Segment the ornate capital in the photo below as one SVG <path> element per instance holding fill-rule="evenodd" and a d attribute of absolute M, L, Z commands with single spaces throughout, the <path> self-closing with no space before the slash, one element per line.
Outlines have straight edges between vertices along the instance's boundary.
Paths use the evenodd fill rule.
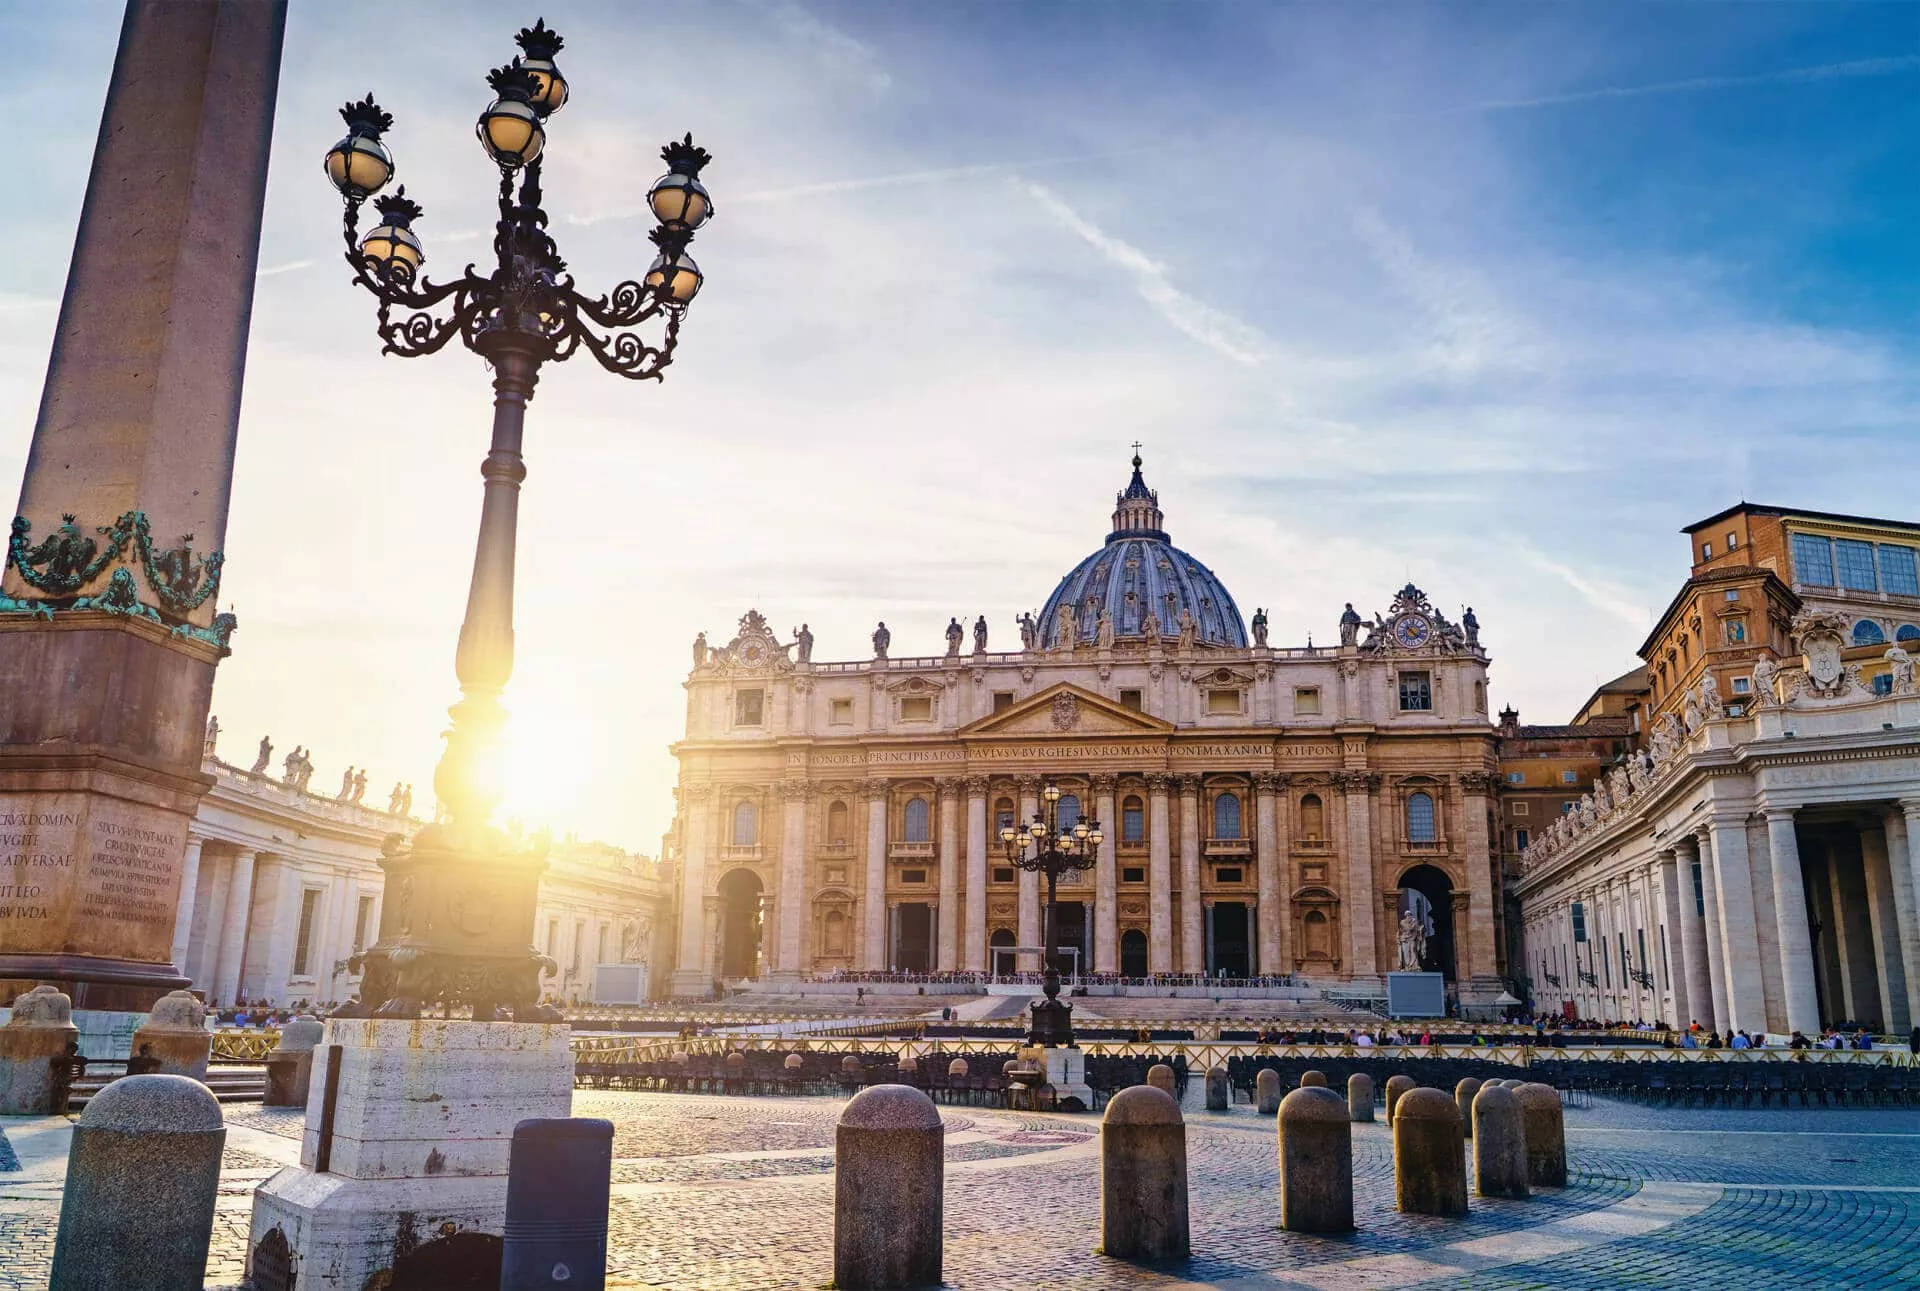
<path fill-rule="evenodd" d="M 810 781 L 803 779 L 789 779 L 782 782 L 780 788 L 781 797 L 788 801 L 803 801 L 813 796 L 815 789 Z"/>
<path fill-rule="evenodd" d="M 1280 771 L 1260 771 L 1254 773 L 1252 780 L 1257 791 L 1270 793 L 1285 789 L 1292 781 L 1292 773 Z"/>
<path fill-rule="evenodd" d="M 1174 777 L 1175 787 L 1182 796 L 1197 796 L 1201 790 L 1202 780 L 1198 774 L 1180 774 Z"/>
<path fill-rule="evenodd" d="M 682 784 L 679 790 L 682 801 L 690 803 L 702 803 L 712 799 L 715 790 L 711 782 L 688 782 Z"/>
<path fill-rule="evenodd" d="M 1175 778 L 1170 773 L 1155 771 L 1146 774 L 1144 778 L 1150 792 L 1159 795 L 1165 795 L 1172 786 Z"/>
<path fill-rule="evenodd" d="M 1039 791 L 1041 782 L 1039 777 L 1030 774 L 1015 776 L 1014 783 L 1016 791 L 1023 795 L 1037 795 Z"/>
<path fill-rule="evenodd" d="M 1089 782 L 1092 790 L 1096 795 L 1111 795 L 1116 791 L 1118 782 L 1117 776 L 1110 773 L 1092 775 Z"/>
<path fill-rule="evenodd" d="M 964 778 L 964 788 L 969 797 L 985 797 L 990 790 L 990 778 L 984 775 L 970 775 Z"/>
<path fill-rule="evenodd" d="M 888 795 L 890 788 L 890 781 L 882 778 L 872 778 L 861 781 L 859 786 L 861 795 L 869 799 L 883 799 Z"/>
<path fill-rule="evenodd" d="M 1491 792 L 1497 782 L 1495 776 L 1485 771 L 1466 771 L 1459 774 L 1459 781 L 1463 791 L 1469 794 L 1486 794 Z"/>
<path fill-rule="evenodd" d="M 956 799 L 960 797 L 963 786 L 962 778 L 949 776 L 936 779 L 935 783 L 936 793 L 939 798 L 943 800 Z"/>

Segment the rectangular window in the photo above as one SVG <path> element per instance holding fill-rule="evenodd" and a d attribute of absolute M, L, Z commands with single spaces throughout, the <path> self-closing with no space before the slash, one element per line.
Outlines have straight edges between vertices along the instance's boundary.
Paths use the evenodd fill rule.
<path fill-rule="evenodd" d="M 1667 955 L 1667 948 L 1663 924 L 1658 931 L 1658 938 L 1661 951 L 1661 984 L 1663 989 L 1670 989 L 1670 979 Z"/>
<path fill-rule="evenodd" d="M 1617 931 L 1616 935 L 1619 958 L 1622 968 L 1623 987 L 1630 982 L 1627 942 L 1623 931 Z"/>
<path fill-rule="evenodd" d="M 1823 537 L 1797 533 L 1792 535 L 1791 547 L 1795 581 L 1805 584 L 1830 587 L 1836 585 L 1830 541 Z"/>
<path fill-rule="evenodd" d="M 358 899 L 353 948 L 357 953 L 368 945 L 367 939 L 372 915 L 373 897 L 369 895 L 363 895 Z"/>
<path fill-rule="evenodd" d="M 1637 961 L 1644 972 L 1647 968 L 1648 963 L 1644 933 L 1644 929 L 1636 928 Z"/>
<path fill-rule="evenodd" d="M 993 881 L 997 883 L 1011 883 L 1015 881 L 1015 870 L 1007 867 L 999 867 L 994 870 Z"/>
<path fill-rule="evenodd" d="M 763 724 L 764 712 L 764 691 L 759 689 L 745 689 L 735 692 L 735 726 L 759 726 Z"/>
<path fill-rule="evenodd" d="M 1728 551 L 1736 550 L 1738 545 L 1738 534 L 1730 531 L 1727 535 L 1726 547 Z"/>
<path fill-rule="evenodd" d="M 1577 772 L 1573 770 L 1562 770 L 1560 777 L 1562 783 L 1570 784 L 1577 783 L 1578 777 Z"/>
<path fill-rule="evenodd" d="M 1515 851 L 1523 851 L 1529 846 L 1530 840 L 1529 830 L 1525 828 L 1519 828 L 1514 831 Z"/>
<path fill-rule="evenodd" d="M 1575 944 L 1584 943 L 1587 939 L 1584 903 L 1574 901 L 1571 905 L 1571 916 Z"/>
<path fill-rule="evenodd" d="M 548 923 L 545 953 L 550 957 L 556 956 L 558 947 L 559 925 L 557 919 L 550 919 Z"/>
<path fill-rule="evenodd" d="M 1750 678 L 1742 677 L 1736 677 L 1731 680 L 1732 691 L 1736 694 L 1743 695 L 1750 693 L 1751 689 L 1751 683 Z"/>
<path fill-rule="evenodd" d="M 906 869 L 901 872 L 901 883 L 906 884 L 925 884 L 927 871 L 923 869 Z"/>
<path fill-rule="evenodd" d="M 581 968 L 582 958 L 582 947 L 585 937 L 585 925 L 583 921 L 576 922 L 572 941 L 570 959 L 570 971 L 577 974 Z"/>
<path fill-rule="evenodd" d="M 1506 778 L 1509 784 L 1523 784 L 1525 780 L 1524 772 L 1514 771 L 1507 773 Z"/>
<path fill-rule="evenodd" d="M 930 721 L 932 717 L 932 698 L 927 696 L 907 696 L 900 699 L 900 716 L 902 721 Z"/>
<path fill-rule="evenodd" d="M 1596 947 L 1590 958 L 1598 958 L 1603 971 L 1602 975 L 1604 988 L 1611 989 L 1611 956 L 1606 955 L 1604 951 L 1604 940 L 1597 942 Z"/>
<path fill-rule="evenodd" d="M 1850 590 L 1871 592 L 1878 590 L 1873 544 L 1859 540 L 1839 539 L 1834 542 L 1835 561 L 1841 587 Z"/>
<path fill-rule="evenodd" d="M 1740 598 L 1740 594 L 1738 590 L 1728 590 L 1725 594 L 1724 599 L 1728 602 L 1738 602 Z"/>
<path fill-rule="evenodd" d="M 292 973 L 297 978 L 311 975 L 309 963 L 313 928 L 321 891 L 316 888 L 306 888 L 302 894 Z"/>
<path fill-rule="evenodd" d="M 1713 553 L 1712 543 L 1706 543 L 1702 545 L 1702 561 L 1711 560 Z"/>
<path fill-rule="evenodd" d="M 1920 573 L 1917 573 L 1915 550 L 1910 547 L 1891 545 L 1880 545 L 1878 551 L 1881 589 L 1889 594 L 1905 596 L 1920 596 Z"/>
<path fill-rule="evenodd" d="M 1319 687 L 1299 687 L 1294 690 L 1294 711 L 1296 715 L 1318 715 L 1321 711 L 1321 693 Z"/>
<path fill-rule="evenodd" d="M 1208 693 L 1208 713 L 1217 715 L 1238 714 L 1241 710 L 1240 692 L 1236 689 L 1210 689 Z"/>
<path fill-rule="evenodd" d="M 1217 867 L 1216 872 L 1216 881 L 1220 883 L 1238 883 L 1242 881 L 1243 871 L 1241 867 Z"/>
<path fill-rule="evenodd" d="M 596 963 L 609 963 L 608 950 L 608 940 L 609 928 L 604 924 L 599 927 L 597 935 L 597 956 Z"/>
<path fill-rule="evenodd" d="M 1399 706 L 1402 711 L 1430 711 L 1432 707 L 1430 674 L 1424 671 L 1399 673 L 1398 680 Z"/>
<path fill-rule="evenodd" d="M 1530 808 L 1528 803 L 1524 802 L 1515 802 L 1511 804 L 1512 814 L 1517 817 L 1530 815 Z"/>
<path fill-rule="evenodd" d="M 1705 910 L 1704 893 L 1701 869 L 1701 863 L 1696 859 L 1691 865 L 1692 883 L 1696 906 L 1696 914 L 1698 918 L 1705 919 Z"/>
<path fill-rule="evenodd" d="M 1889 672 L 1874 676 L 1872 680 L 1872 693 L 1876 696 L 1888 696 L 1892 694 L 1893 677 Z"/>
<path fill-rule="evenodd" d="M 993 712 L 1001 712 L 1011 708 L 1014 704 L 1015 696 L 1014 691 L 995 691 L 993 698 Z"/>
<path fill-rule="evenodd" d="M 1120 689 L 1119 696 L 1119 701 L 1122 706 L 1136 711 L 1143 711 L 1143 694 L 1141 689 Z"/>
<path fill-rule="evenodd" d="M 1121 881 L 1125 883 L 1142 883 L 1146 881 L 1144 867 L 1123 867 L 1121 873 Z"/>

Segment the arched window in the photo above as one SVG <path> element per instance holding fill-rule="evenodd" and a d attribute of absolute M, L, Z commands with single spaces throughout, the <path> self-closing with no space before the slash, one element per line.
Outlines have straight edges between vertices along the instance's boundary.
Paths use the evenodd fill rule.
<path fill-rule="evenodd" d="M 1415 792 L 1408 797 L 1406 807 L 1407 839 L 1413 843 L 1430 843 L 1436 841 L 1435 807 L 1433 798 L 1425 792 Z"/>
<path fill-rule="evenodd" d="M 1852 644 L 1857 645 L 1880 645 L 1885 643 L 1885 634 L 1879 625 L 1871 620 L 1864 619 L 1857 622 L 1852 629 Z"/>
<path fill-rule="evenodd" d="M 1080 800 L 1077 795 L 1064 792 L 1058 801 L 1058 824 L 1062 830 L 1069 830 L 1080 820 L 1082 812 Z"/>
<path fill-rule="evenodd" d="M 904 841 L 912 843 L 922 843 L 930 841 L 930 812 L 928 803 L 924 798 L 914 797 L 906 803 L 903 815 L 903 825 Z"/>
<path fill-rule="evenodd" d="M 1325 838 L 1325 816 L 1323 804 L 1318 795 L 1309 793 L 1302 798 L 1300 804 L 1300 830 L 1302 838 L 1312 840 L 1321 840 Z"/>
<path fill-rule="evenodd" d="M 849 841 L 849 826 L 850 814 L 848 806 L 844 801 L 835 801 L 829 805 L 827 816 L 827 842 L 832 845 L 846 845 Z"/>
<path fill-rule="evenodd" d="M 752 846 L 757 844 L 757 808 L 752 802 L 743 800 L 737 803 L 733 812 L 733 846 Z"/>
<path fill-rule="evenodd" d="M 1909 642 L 1920 641 L 1920 625 L 1908 624 L 1901 624 L 1895 632 L 1895 642 Z"/>
<path fill-rule="evenodd" d="M 1222 793 L 1214 799 L 1213 836 L 1218 839 L 1228 840 L 1241 838 L 1241 804 L 1237 796 L 1231 793 Z"/>
<path fill-rule="evenodd" d="M 1139 796 L 1130 796 L 1124 799 L 1122 806 L 1122 825 L 1121 842 L 1126 843 L 1139 843 L 1145 841 L 1144 818 L 1144 804 Z"/>

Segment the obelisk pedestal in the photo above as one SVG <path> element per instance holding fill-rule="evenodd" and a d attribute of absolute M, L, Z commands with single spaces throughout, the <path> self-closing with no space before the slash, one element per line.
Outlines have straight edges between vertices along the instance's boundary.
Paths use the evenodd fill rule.
<path fill-rule="evenodd" d="M 0 577 L 0 871 L 0 999 L 42 981 L 60 984 L 78 1009 L 144 1010 L 166 991 L 187 985 L 170 961 L 188 822 L 209 784 L 200 762 L 213 677 L 235 624 L 217 605 L 286 0 L 128 0 L 18 508 Z"/>

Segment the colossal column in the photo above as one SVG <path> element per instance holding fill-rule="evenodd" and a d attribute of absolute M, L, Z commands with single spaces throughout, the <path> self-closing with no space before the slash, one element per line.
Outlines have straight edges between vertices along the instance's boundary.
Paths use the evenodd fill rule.
<path fill-rule="evenodd" d="M 967 838 L 965 912 L 965 950 L 963 962 L 966 971 L 983 972 L 988 968 L 986 944 L 988 826 L 987 797 L 989 782 L 985 776 L 968 776 L 965 782 L 967 797 Z"/>
<path fill-rule="evenodd" d="M 1257 935 L 1259 972 L 1263 975 L 1282 975 L 1291 969 L 1284 948 L 1287 913 L 1282 868 L 1286 863 L 1287 845 L 1284 814 L 1278 794 L 1288 780 L 1285 773 L 1261 772 L 1255 774 L 1256 805 Z"/>
<path fill-rule="evenodd" d="M 868 823 L 864 886 L 862 900 L 864 932 L 860 968 L 865 971 L 885 971 L 888 967 L 886 882 L 887 870 L 886 845 L 887 837 L 888 782 L 882 778 L 864 781 L 862 787 L 868 803 Z"/>
<path fill-rule="evenodd" d="M 1765 1031 L 1766 1020 L 1744 814 L 1730 812 L 1713 816 L 1709 825 L 1726 994 L 1729 1026 L 1737 1030 Z"/>
<path fill-rule="evenodd" d="M 1035 871 L 1020 869 L 1017 874 L 1017 928 L 1018 944 L 1023 947 L 1038 947 L 1043 936 L 1039 875 Z M 1017 780 L 1019 811 L 1016 827 L 1032 821 L 1037 812 L 1039 783 L 1034 776 L 1024 776 Z M 1016 956 L 1016 972 L 1039 972 L 1041 956 L 1037 953 L 1023 953 Z"/>
<path fill-rule="evenodd" d="M 285 0 L 128 0 L 0 590 L 0 884 L 8 893 L 0 922 L 0 995 L 38 979 L 59 984 L 80 1008 L 143 1009 L 164 991 L 187 984 L 171 963 L 189 820 L 209 784 L 200 761 L 215 667 L 227 653 L 233 619 L 216 613 L 269 147 L 286 11 Z"/>
<path fill-rule="evenodd" d="M 1096 819 L 1101 823 L 1103 835 L 1096 857 L 1093 956 L 1093 972 L 1118 972 L 1116 850 L 1120 824 L 1115 811 L 1116 777 L 1111 775 L 1094 776 L 1091 783 L 1095 796 Z"/>
<path fill-rule="evenodd" d="M 1903 814 L 1896 808 L 1881 813 L 1884 843 L 1893 890 L 1902 965 L 1912 1021 L 1920 1021 L 1920 904 L 1916 900 L 1912 856 Z"/>
<path fill-rule="evenodd" d="M 1179 972 L 1203 974 L 1207 971 L 1202 907 L 1200 845 L 1201 783 L 1199 776 L 1189 775 L 1178 778 L 1182 816 L 1180 832 L 1181 953 Z"/>
<path fill-rule="evenodd" d="M 1171 777 L 1162 772 L 1148 775 L 1149 803 L 1148 837 L 1149 848 L 1149 974 L 1169 973 L 1173 970 L 1171 889 L 1172 885 L 1169 795 Z"/>
<path fill-rule="evenodd" d="M 1374 920 L 1374 878 L 1371 839 L 1371 814 L 1370 791 L 1378 786 L 1379 775 L 1356 771 L 1335 773 L 1335 783 L 1343 792 L 1346 811 L 1347 880 L 1341 908 L 1350 921 L 1350 974 L 1355 977 L 1371 977 L 1379 972 Z"/>
<path fill-rule="evenodd" d="M 708 782 L 681 785 L 682 821 L 680 896 L 680 936 L 671 988 L 673 996 L 708 996 L 712 990 L 712 976 L 707 972 L 706 909 L 706 882 L 713 788 Z M 556 954 L 556 948 L 549 947 L 549 954 Z"/>
<path fill-rule="evenodd" d="M 813 787 L 805 779 L 789 779 L 782 782 L 783 831 L 779 873 L 778 930 L 772 976 L 775 981 L 786 984 L 797 983 L 804 972 L 802 960 L 802 932 L 805 901 L 808 806 Z"/>
<path fill-rule="evenodd" d="M 1910 980 L 1904 968 L 1903 909 L 1895 883 L 1888 841 L 1881 831 L 1866 825 L 1857 829 L 1867 892 L 1874 957 L 1885 1029 L 1894 1034 L 1905 1034 L 1911 1025 Z"/>
<path fill-rule="evenodd" d="M 1787 1029 L 1818 1037 L 1820 1020 L 1802 869 L 1799 854 L 1793 809 L 1769 807 L 1765 813 Z"/>
<path fill-rule="evenodd" d="M 939 895 L 937 941 L 937 968 L 944 973 L 958 969 L 960 901 L 959 878 L 961 840 L 960 833 L 960 779 L 946 778 L 936 783 L 940 818 Z"/>

